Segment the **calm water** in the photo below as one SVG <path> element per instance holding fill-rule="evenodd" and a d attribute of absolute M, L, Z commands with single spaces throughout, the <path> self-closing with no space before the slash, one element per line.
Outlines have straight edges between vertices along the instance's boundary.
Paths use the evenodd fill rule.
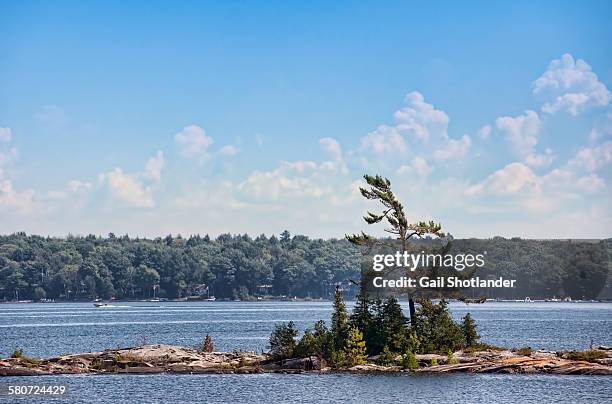
<path fill-rule="evenodd" d="M 575 377 L 503 375 L 467 375 L 461 374 L 437 376 L 407 375 L 267 375 L 128 375 L 47 376 L 36 378 L 5 378 L 0 380 L 0 385 L 11 383 L 66 383 L 70 391 L 65 400 L 72 402 L 124 402 L 126 390 L 135 402 L 155 402 L 168 401 L 171 390 L 173 399 L 182 402 L 347 402 L 395 402 L 408 400 L 415 402 L 534 402 L 610 402 L 612 398 L 612 377 Z M 212 334 L 218 350 L 266 350 L 267 339 L 275 322 L 293 320 L 302 329 L 321 319 L 328 320 L 331 314 L 331 302 L 223 302 L 169 303 L 117 303 L 117 307 L 95 308 L 90 304 L 0 304 L 0 355 L 5 356 L 20 347 L 29 355 L 47 356 L 138 344 L 143 342 L 193 345 L 200 343 L 206 333 Z M 454 302 L 450 307 L 457 319 L 469 311 L 476 320 L 484 342 L 513 347 L 529 346 L 548 349 L 587 348 L 592 338 L 595 344 L 612 345 L 612 303 L 490 303 L 468 306 Z"/>

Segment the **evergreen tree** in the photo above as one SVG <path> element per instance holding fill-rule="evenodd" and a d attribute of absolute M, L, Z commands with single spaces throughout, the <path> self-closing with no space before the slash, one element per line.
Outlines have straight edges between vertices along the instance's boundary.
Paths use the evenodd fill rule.
<path fill-rule="evenodd" d="M 340 287 L 336 286 L 334 305 L 334 310 L 332 316 L 332 321 L 331 330 L 334 340 L 334 346 L 336 351 L 340 351 L 344 348 L 346 340 L 348 336 L 348 317 L 344 300 Z"/>
<path fill-rule="evenodd" d="M 369 188 L 360 187 L 360 191 L 363 197 L 369 200 L 375 200 L 380 202 L 383 206 L 383 211 L 379 214 L 368 211 L 364 219 L 366 223 L 372 225 L 386 220 L 390 227 L 384 230 L 397 237 L 401 244 L 402 252 L 406 251 L 408 246 L 408 242 L 413 236 L 421 237 L 427 234 L 442 237 L 445 235 L 441 230 L 441 225 L 437 224 L 432 221 L 428 222 L 423 221 L 409 224 L 402 204 L 396 197 L 391 189 L 391 184 L 389 180 L 379 175 L 373 176 L 365 174 L 364 178 Z M 361 234 L 357 234 L 346 236 L 347 240 L 357 245 L 366 245 L 371 243 L 372 237 L 361 231 Z M 410 319 L 411 325 L 415 330 L 416 314 L 413 296 L 409 296 Z"/>
<path fill-rule="evenodd" d="M 381 353 L 386 344 L 386 339 L 384 329 L 384 303 L 379 299 L 377 299 L 372 302 L 372 319 L 367 333 L 366 344 L 369 355 L 377 355 Z"/>
<path fill-rule="evenodd" d="M 406 326 L 407 320 L 403 313 L 400 305 L 395 297 L 391 297 L 383 303 L 382 316 L 385 344 L 392 352 L 402 352 L 408 338 L 408 334 Z"/>
<path fill-rule="evenodd" d="M 477 332 L 476 325 L 469 312 L 462 319 L 461 327 L 465 340 L 466 347 L 470 347 L 476 344 L 480 338 Z"/>
<path fill-rule="evenodd" d="M 450 350 L 453 351 L 465 347 L 465 340 L 463 332 L 460 326 L 454 322 L 447 307 L 448 303 L 444 299 L 436 304 L 427 299 L 421 299 L 416 322 L 417 334 L 422 344 L 421 351 L 427 353 L 446 353 Z"/>
<path fill-rule="evenodd" d="M 363 334 L 355 327 L 351 327 L 348 333 L 346 344 L 344 351 L 345 355 L 344 356 L 345 366 L 350 367 L 358 365 L 365 363 L 366 353 L 366 349 L 365 342 L 363 339 Z"/>
<path fill-rule="evenodd" d="M 370 303 L 368 299 L 367 293 L 362 289 L 357 296 L 357 300 L 353 309 L 353 312 L 350 318 L 351 325 L 361 331 L 366 339 L 372 322 L 373 317 L 370 311 Z"/>
<path fill-rule="evenodd" d="M 283 359 L 292 357 L 294 353 L 296 345 L 295 340 L 297 336 L 298 332 L 293 321 L 288 322 L 290 323 L 282 323 L 276 325 L 269 339 L 270 354 L 277 359 Z"/>

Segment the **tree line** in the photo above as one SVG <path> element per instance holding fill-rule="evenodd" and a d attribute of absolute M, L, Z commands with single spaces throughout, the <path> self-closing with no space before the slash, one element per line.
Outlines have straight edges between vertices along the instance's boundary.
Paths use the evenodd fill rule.
<path fill-rule="evenodd" d="M 196 235 L 185 238 L 179 236 L 151 239 L 134 238 L 110 234 L 106 237 L 94 236 L 44 237 L 22 233 L 0 236 L 0 300 L 38 300 L 42 299 L 83 300 L 98 298 L 138 299 L 154 297 L 177 298 L 198 295 L 213 295 L 219 298 L 249 299 L 255 296 L 282 296 L 304 298 L 332 298 L 336 284 L 344 284 L 348 298 L 354 298 L 358 288 L 348 289 L 349 280 L 359 280 L 361 255 L 358 247 L 343 239 L 313 239 L 285 231 L 279 236 L 221 235 L 215 238 Z M 495 237 L 491 239 L 452 239 L 452 253 L 487 253 L 485 267 L 474 274 L 483 278 L 505 277 L 518 280 L 516 289 L 483 289 L 463 291 L 467 295 L 507 298 L 538 298 L 567 296 L 577 299 L 612 299 L 612 288 L 608 276 L 612 246 L 612 239 L 593 242 L 570 240 L 530 240 Z M 440 239 L 426 238 L 412 242 L 417 251 L 422 245 L 440 243 Z"/>

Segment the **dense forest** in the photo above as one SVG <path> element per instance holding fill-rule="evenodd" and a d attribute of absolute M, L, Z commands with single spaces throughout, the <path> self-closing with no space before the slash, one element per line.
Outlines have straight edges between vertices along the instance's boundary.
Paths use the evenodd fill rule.
<path fill-rule="evenodd" d="M 196 235 L 186 238 L 179 236 L 151 239 L 142 239 L 110 234 L 106 237 L 93 236 L 58 238 L 43 237 L 18 233 L 0 237 L 0 300 L 87 300 L 97 298 L 138 299 L 154 297 L 167 298 L 214 295 L 218 298 L 249 299 L 257 296 L 331 298 L 336 284 L 349 285 L 348 279 L 359 279 L 361 254 L 358 248 L 344 239 L 313 239 L 300 235 L 293 236 L 287 230 L 279 236 L 220 235 L 216 238 Z M 517 279 L 517 288 L 509 291 L 505 289 L 487 290 L 488 297 L 510 298 L 568 296 L 577 299 L 611 298 L 608 274 L 611 239 L 595 242 L 573 241 L 545 241 L 497 238 L 483 240 L 477 239 L 453 240 L 453 250 L 464 252 L 487 252 L 487 265 L 476 274 L 482 278 L 502 277 Z M 347 289 L 347 295 L 350 299 L 358 289 Z M 469 295 L 479 295 L 480 291 L 465 291 Z M 435 238 L 420 243 L 436 243 Z"/>

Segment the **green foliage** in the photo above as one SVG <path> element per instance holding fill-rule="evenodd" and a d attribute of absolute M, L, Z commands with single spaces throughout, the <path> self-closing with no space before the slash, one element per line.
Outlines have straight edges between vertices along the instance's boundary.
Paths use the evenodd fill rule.
<path fill-rule="evenodd" d="M 31 367 L 27 365 L 36 365 L 40 364 L 41 360 L 28 356 L 24 354 L 22 349 L 17 349 L 12 353 L 10 357 L 12 358 L 16 358 L 20 359 L 22 363 L 26 364 L 26 366 Z"/>
<path fill-rule="evenodd" d="M 408 369 L 417 369 L 419 368 L 419 364 L 415 354 L 412 351 L 408 350 L 402 355 L 401 364 L 403 368 Z"/>
<path fill-rule="evenodd" d="M 0 300 L 48 299 L 79 300 L 96 298 L 140 299 L 152 297 L 154 285 L 157 297 L 176 298 L 210 293 L 218 298 L 238 297 L 245 300 L 255 295 L 328 298 L 333 294 L 330 283 L 345 283 L 360 276 L 360 249 L 346 240 L 321 240 L 285 233 L 281 241 L 275 237 L 222 234 L 215 239 L 206 236 L 194 235 L 188 238 L 177 236 L 149 239 L 110 235 L 106 238 L 95 236 L 56 238 L 16 233 L 0 237 Z M 504 277 L 517 279 L 516 288 L 487 289 L 487 298 L 559 297 L 569 296 L 575 299 L 612 298 L 611 289 L 602 290 L 606 284 L 612 242 L 606 239 L 596 243 L 578 241 L 509 239 L 495 237 L 487 240 L 469 239 L 452 241 L 455 251 L 479 253 L 487 250 L 487 265 L 477 273 L 482 278 Z M 417 250 L 427 250 L 440 244 L 440 239 L 413 239 L 410 244 Z M 360 328 L 368 340 L 368 331 Z M 418 232 L 425 228 L 417 223 Z M 413 233 L 406 226 L 407 236 Z"/>
<path fill-rule="evenodd" d="M 461 327 L 465 341 L 465 346 L 470 347 L 476 344 L 480 338 L 477 332 L 476 325 L 469 312 L 462 319 Z"/>
<path fill-rule="evenodd" d="M 10 356 L 10 358 L 21 358 L 23 355 L 23 349 L 17 349 L 13 351 L 13 352 Z"/>
<path fill-rule="evenodd" d="M 377 362 L 379 365 L 386 366 L 390 366 L 395 365 L 395 356 L 391 351 L 388 346 L 385 345 L 379 357 Z"/>
<path fill-rule="evenodd" d="M 524 347 L 514 350 L 515 353 L 519 355 L 526 356 L 531 356 L 531 355 L 533 351 L 531 347 Z"/>
<path fill-rule="evenodd" d="M 451 316 L 447 306 L 447 302 L 443 300 L 436 304 L 427 299 L 423 299 L 419 302 L 420 306 L 417 311 L 417 317 L 416 330 L 421 342 L 421 351 L 428 353 L 447 353 L 449 350 L 454 351 L 465 347 L 465 339 L 461 327 L 455 323 Z"/>
<path fill-rule="evenodd" d="M 447 364 L 458 364 L 459 362 L 459 360 L 458 359 L 454 357 L 453 352 L 449 350 L 447 354 Z"/>
<path fill-rule="evenodd" d="M 599 350 L 588 350 L 586 351 L 573 351 L 568 353 L 564 355 L 564 357 L 571 360 L 584 361 L 593 362 L 599 359 L 603 359 L 607 357 L 606 352 Z"/>
<path fill-rule="evenodd" d="M 346 309 L 346 305 L 340 288 L 337 285 L 336 289 L 334 303 L 334 308 L 332 316 L 331 329 L 334 339 L 334 347 L 336 351 L 341 351 L 345 346 L 346 341 L 348 337 L 349 326 L 348 321 L 348 315 Z"/>
<path fill-rule="evenodd" d="M 350 367 L 361 364 L 365 363 L 366 354 L 366 350 L 365 343 L 363 339 L 363 335 L 356 327 L 351 327 L 348 333 L 348 337 L 346 341 L 346 345 L 344 351 L 345 355 L 344 362 L 345 366 Z"/>
<path fill-rule="evenodd" d="M 287 323 L 276 324 L 274 329 L 269 339 L 270 354 L 276 359 L 285 359 L 293 356 L 296 346 L 295 338 L 297 337 L 298 332 L 293 321 Z"/>
<path fill-rule="evenodd" d="M 437 366 L 438 364 L 438 362 L 436 358 L 432 358 L 430 362 L 430 366 Z"/>

